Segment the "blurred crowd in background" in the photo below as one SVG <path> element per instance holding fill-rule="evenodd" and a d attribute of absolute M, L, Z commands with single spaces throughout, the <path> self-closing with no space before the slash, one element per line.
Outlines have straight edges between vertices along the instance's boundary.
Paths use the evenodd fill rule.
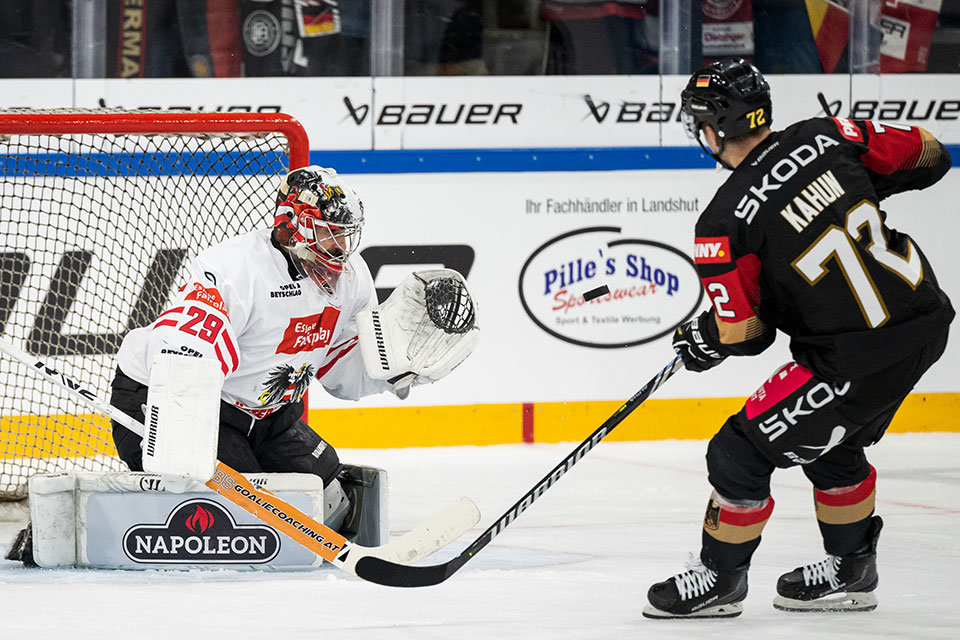
<path fill-rule="evenodd" d="M 736 55 L 753 61 L 763 73 L 960 73 L 960 0 L 10 0 L 0 3 L 0 77 L 33 78 L 106 77 L 112 78 L 161 77 L 540 75 L 688 73 L 713 59 Z M 685 49 L 676 65 L 678 41 Z"/>

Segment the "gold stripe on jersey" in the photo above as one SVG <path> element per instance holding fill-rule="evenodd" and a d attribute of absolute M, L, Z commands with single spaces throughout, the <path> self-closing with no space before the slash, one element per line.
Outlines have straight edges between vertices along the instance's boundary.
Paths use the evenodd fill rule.
<path fill-rule="evenodd" d="M 927 167 L 936 166 L 940 161 L 941 152 L 942 146 L 932 134 L 925 129 L 918 127 L 918 131 L 922 140 L 921 150 L 914 168 Z"/>
<path fill-rule="evenodd" d="M 724 344 L 736 344 L 750 340 L 760 336 L 766 331 L 767 327 L 757 316 L 753 316 L 742 321 L 736 322 L 730 322 L 722 320 L 718 317 L 716 318 L 720 342 Z"/>

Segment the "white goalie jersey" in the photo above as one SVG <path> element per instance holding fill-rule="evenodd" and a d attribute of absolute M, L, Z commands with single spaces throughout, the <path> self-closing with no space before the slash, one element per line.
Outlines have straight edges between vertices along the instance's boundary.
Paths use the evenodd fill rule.
<path fill-rule="evenodd" d="M 299 400 L 315 377 L 332 396 L 351 400 L 392 389 L 389 382 L 371 378 L 365 370 L 358 344 L 356 314 L 377 304 L 372 277 L 359 254 L 352 254 L 331 296 L 297 271 L 283 250 L 271 240 L 271 229 L 263 229 L 232 238 L 201 253 L 188 267 L 188 280 L 165 311 L 149 326 L 132 330 L 124 339 L 117 356 L 118 366 L 127 376 L 145 385 L 150 381 L 150 364 L 158 352 L 217 359 L 224 377 L 222 399 L 260 420 L 286 404 Z"/>

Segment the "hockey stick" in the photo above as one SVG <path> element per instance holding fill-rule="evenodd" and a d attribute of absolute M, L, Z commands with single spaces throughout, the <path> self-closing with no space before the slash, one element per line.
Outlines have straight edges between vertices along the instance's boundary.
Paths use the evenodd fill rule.
<path fill-rule="evenodd" d="M 459 537 L 479 521 L 479 511 L 473 501 L 464 497 L 435 514 L 398 539 L 379 547 L 366 547 L 352 543 L 343 536 L 295 508 L 268 491 L 257 488 L 242 475 L 218 460 L 213 478 L 205 483 L 209 488 L 347 573 L 360 577 L 355 568 L 359 560 L 365 557 L 376 557 L 390 565 L 417 562 Z M 144 425 L 101 399 L 96 394 L 71 378 L 0 338 L 0 350 L 27 366 L 33 372 L 85 402 L 96 410 L 141 436 L 144 432 Z M 389 583 L 379 580 L 371 580 L 385 584 Z"/>
<path fill-rule="evenodd" d="M 442 564 L 429 566 L 405 566 L 372 556 L 363 557 L 357 563 L 356 570 L 358 576 L 366 580 L 389 586 L 416 587 L 436 585 L 446 580 L 487 545 L 536 500 L 541 496 L 573 466 L 604 438 L 682 366 L 682 358 L 678 355 L 673 361 L 648 382 L 563 460 L 460 554 L 454 558 Z"/>

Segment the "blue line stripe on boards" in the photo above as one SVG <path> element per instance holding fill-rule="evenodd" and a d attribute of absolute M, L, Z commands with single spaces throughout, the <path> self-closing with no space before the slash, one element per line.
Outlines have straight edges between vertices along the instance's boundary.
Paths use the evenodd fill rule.
<path fill-rule="evenodd" d="M 636 148 L 559 148 L 525 149 L 436 149 L 357 151 L 310 151 L 311 164 L 335 167 L 340 173 L 392 173 L 459 172 L 596 171 L 659 169 L 692 169 L 713 168 L 716 163 L 698 148 L 668 147 L 640 147 Z"/>
<path fill-rule="evenodd" d="M 641 147 L 635 148 L 513 149 L 336 151 L 310 151 L 311 164 L 334 167 L 341 173 L 493 172 L 560 171 L 663 170 L 712 169 L 717 163 L 698 148 L 670 147 Z M 960 168 L 960 145 L 945 145 L 955 168 Z"/>
<path fill-rule="evenodd" d="M 707 169 L 715 167 L 714 161 L 697 148 L 669 147 L 643 147 L 635 148 L 493 149 L 449 150 L 311 151 L 310 163 L 334 168 L 343 173 L 520 172 L 533 171 L 553 172 L 564 171 L 665 170 Z M 185 172 L 226 175 L 249 174 L 275 174 L 284 169 L 276 154 L 261 154 L 252 167 L 241 159 L 237 153 L 214 154 L 206 157 L 175 158 L 170 154 L 102 154 L 24 154 L 0 158 L 0 177 L 7 175 L 61 176 L 68 177 L 93 175 L 120 176 L 143 175 L 145 166 L 147 175 L 171 175 Z M 955 168 L 960 168 L 960 144 L 946 145 Z"/>

